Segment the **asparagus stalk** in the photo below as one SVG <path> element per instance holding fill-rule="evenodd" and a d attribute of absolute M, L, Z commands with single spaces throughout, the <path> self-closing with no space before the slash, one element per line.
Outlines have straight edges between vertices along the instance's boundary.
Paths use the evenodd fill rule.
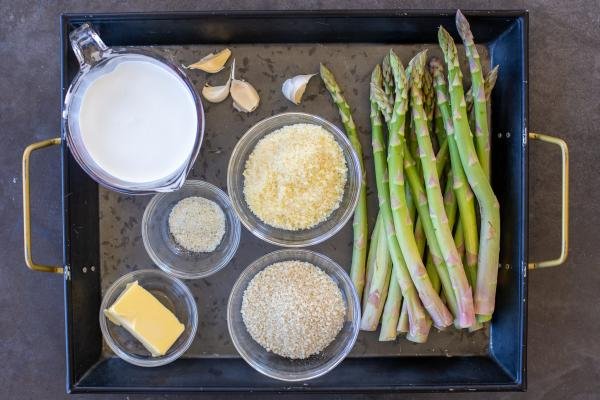
<path fill-rule="evenodd" d="M 426 238 L 423 226 L 421 222 L 420 218 L 418 218 L 415 225 L 414 235 L 416 244 L 417 245 L 418 253 L 422 260 L 423 257 L 426 245 Z"/>
<path fill-rule="evenodd" d="M 439 177 L 443 177 L 443 173 L 448 161 L 449 152 L 448 147 L 447 138 L 443 137 L 441 141 L 439 141 L 440 147 L 436 155 L 436 169 Z"/>
<path fill-rule="evenodd" d="M 397 333 L 400 334 L 408 333 L 409 331 L 409 326 L 408 311 L 405 300 L 402 304 L 401 311 L 397 327 Z"/>
<path fill-rule="evenodd" d="M 465 259 L 465 251 L 464 234 L 463 225 L 461 220 L 459 220 L 455 230 L 454 239 L 457 250 L 461 256 L 461 259 Z"/>
<path fill-rule="evenodd" d="M 365 282 L 364 293 L 368 293 L 370 289 L 370 284 L 373 274 L 375 267 L 377 243 L 380 240 L 379 229 L 382 224 L 381 214 L 379 213 L 372 233 L 371 238 L 366 265 Z M 367 302 L 368 296 L 363 296 L 362 303 L 362 309 L 364 310 Z"/>
<path fill-rule="evenodd" d="M 448 140 L 454 183 L 454 190 L 456 194 L 464 236 L 466 267 L 467 277 L 472 288 L 475 288 L 477 272 L 478 244 L 479 240 L 477 226 L 474 198 L 462 165 L 458 148 L 455 138 L 453 125 L 449 101 L 448 89 L 444 75 L 442 62 L 436 58 L 430 59 L 430 67 L 434 78 L 437 97 L 437 103 L 440 108 L 445 127 L 448 134 Z"/>
<path fill-rule="evenodd" d="M 350 108 L 343 96 L 340 88 L 331 72 L 322 63 L 320 66 L 320 75 L 335 104 L 337 105 L 342 122 L 347 135 L 352 145 L 358 156 L 362 173 L 362 177 L 358 204 L 355 210 L 353 222 L 353 251 L 350 275 L 358 295 L 361 298 L 365 282 L 365 263 L 367 255 L 368 226 L 367 217 L 366 184 L 366 172 L 363 159 L 362 149 L 355 124 L 352 117 Z"/>
<path fill-rule="evenodd" d="M 453 191 L 451 182 L 452 180 L 452 172 L 449 171 L 445 190 L 443 199 L 450 226 L 453 226 L 456 213 L 456 200 Z M 435 291 L 440 293 L 441 281 L 436 269 L 431 252 L 429 251 L 426 258 L 426 269 L 431 280 Z M 445 304 L 446 304 L 445 298 L 442 299 L 443 291 L 440 296 Z"/>
<path fill-rule="evenodd" d="M 426 341 L 430 327 L 427 317 L 403 259 L 395 233 L 390 203 L 390 197 L 388 183 L 388 176 L 383 135 L 383 128 L 377 103 L 374 97 L 374 91 L 381 90 L 382 80 L 381 68 L 378 64 L 372 73 L 371 82 L 371 111 L 370 116 L 372 128 L 372 142 L 376 181 L 380 211 L 387 238 L 388 247 L 397 279 L 407 306 L 410 319 L 411 340 L 419 342 Z"/>
<path fill-rule="evenodd" d="M 456 199 L 453 188 L 452 181 L 452 171 L 449 171 L 444 193 L 444 205 L 448 219 L 449 226 L 452 228 L 455 222 L 457 209 Z M 426 268 L 431 279 L 435 290 L 440 291 L 441 282 L 437 273 L 431 252 L 428 252 L 426 262 Z M 446 301 L 443 291 L 440 296 L 445 303 Z M 461 250 L 457 248 L 460 254 Z"/>
<path fill-rule="evenodd" d="M 394 270 L 393 269 L 391 277 L 386 301 L 381 319 L 381 328 L 380 330 L 379 341 L 391 341 L 395 340 L 397 336 L 397 332 L 396 330 L 399 318 L 402 299 L 401 290 Z"/>
<path fill-rule="evenodd" d="M 456 220 L 457 208 L 457 197 L 455 194 L 453 185 L 454 177 L 452 170 L 449 170 L 447 178 L 443 197 L 444 207 L 448 220 L 448 225 L 452 231 Z"/>
<path fill-rule="evenodd" d="M 429 251 L 426 258 L 426 269 L 431 280 L 434 290 L 439 293 L 443 303 L 447 304 L 446 299 L 441 297 L 444 295 L 443 291 L 440 293 L 441 283 L 441 281 L 434 263 L 433 258 Z"/>
<path fill-rule="evenodd" d="M 459 327 L 469 327 L 474 323 L 475 317 L 474 313 L 472 291 L 467 279 L 448 224 L 448 220 L 444 208 L 442 195 L 436 169 L 435 158 L 429 134 L 426 117 L 423 108 L 422 78 L 425 65 L 427 49 L 416 55 L 410 62 L 411 68 L 411 98 L 412 112 L 419 148 L 428 201 L 436 236 L 448 270 L 457 301 L 458 310 L 457 323 Z"/>
<path fill-rule="evenodd" d="M 447 302 L 450 309 L 455 316 L 457 315 L 457 305 L 450 279 L 435 233 L 429 210 L 428 202 L 423 183 L 416 168 L 416 163 L 411 156 L 406 146 L 405 148 L 405 161 L 404 165 L 405 171 L 414 199 L 416 199 L 416 205 L 420 220 L 423 225 L 428 246 L 431 254 L 447 298 Z"/>
<path fill-rule="evenodd" d="M 459 219 L 456 228 L 455 232 L 454 237 L 455 244 L 463 262 L 463 264 L 466 264 L 466 255 L 465 238 L 463 228 L 463 224 L 461 219 Z M 477 317 L 474 323 L 470 328 L 469 326 L 469 331 L 472 332 L 481 329 L 483 326 L 480 320 Z"/>
<path fill-rule="evenodd" d="M 471 80 L 475 118 L 475 141 L 480 164 L 489 179 L 490 173 L 490 153 L 489 130 L 487 112 L 487 105 L 484 86 L 484 79 L 480 59 L 468 21 L 459 9 L 455 18 L 457 30 L 463 41 L 465 47 L 465 51 L 469 62 L 469 68 L 471 75 Z"/>
<path fill-rule="evenodd" d="M 385 236 L 384 225 L 380 224 L 379 228 L 375 258 L 373 274 L 369 286 L 369 291 L 365 293 L 367 300 L 362 313 L 360 329 L 367 331 L 373 331 L 377 329 L 384 307 L 389 288 L 391 271 L 391 261 Z"/>
<path fill-rule="evenodd" d="M 489 104 L 490 97 L 497 80 L 498 74 L 499 66 L 497 65 L 486 75 L 484 83 L 484 88 L 485 92 L 486 100 Z M 465 95 L 466 106 L 469 117 L 473 111 L 473 96 L 472 87 L 468 89 Z"/>
<path fill-rule="evenodd" d="M 446 137 L 445 130 L 444 132 L 443 120 L 441 114 L 441 112 L 438 105 L 436 104 L 434 112 L 434 129 L 435 135 L 437 138 L 439 144 L 440 142 L 440 149 L 441 151 L 441 146 Z"/>
<path fill-rule="evenodd" d="M 460 208 L 460 204 L 457 199 L 457 197 L 462 196 L 464 192 L 457 193 L 456 195 L 455 190 L 456 185 L 452 171 L 449 171 L 444 196 L 444 203 L 450 229 L 454 227 L 456 220 L 457 208 Z M 467 262 L 465 255 L 465 238 L 463 231 L 462 214 L 458 221 L 458 222 L 454 236 L 454 240 L 457 250 L 461 257 L 461 260 L 465 266 Z M 471 332 L 482 328 L 481 324 L 476 318 L 475 321 L 469 328 Z M 472 289 L 476 282 L 472 282 L 469 274 L 469 270 L 467 268 L 467 276 Z M 465 181 L 464 185 L 468 188 L 468 183 Z"/>
<path fill-rule="evenodd" d="M 414 236 L 413 226 L 406 203 L 403 164 L 403 148 L 406 112 L 408 107 L 408 86 L 404 69 L 400 61 L 393 51 L 390 51 L 389 58 L 395 84 L 395 101 L 391 118 L 388 122 L 388 162 L 390 201 L 396 236 L 409 272 L 420 297 L 422 303 L 429 313 L 436 327 L 443 328 L 452 324 L 452 316 L 445 306 L 432 286 L 426 270 Z M 375 99 L 385 93 L 378 93 L 374 89 Z"/>
<path fill-rule="evenodd" d="M 486 172 L 479 162 L 471 136 L 466 109 L 461 73 L 458 60 L 456 47 L 452 38 L 446 30 L 440 27 L 438 37 L 448 68 L 448 82 L 450 82 L 450 100 L 455 139 L 457 144 L 461 161 L 469 183 L 479 203 L 481 218 L 477 279 L 475 291 L 475 310 L 480 321 L 490 318 L 494 310 L 498 270 L 500 239 L 500 215 L 499 204 L 488 180 Z"/>
<path fill-rule="evenodd" d="M 434 132 L 433 128 L 434 126 L 435 98 L 435 93 L 433 85 L 433 80 L 431 75 L 428 70 L 425 70 L 423 74 L 423 106 L 425 114 L 427 120 L 427 124 L 429 132 Z M 436 147 L 434 142 L 437 142 L 437 136 L 431 136 L 432 143 L 434 144 L 434 150 L 439 151 Z"/>

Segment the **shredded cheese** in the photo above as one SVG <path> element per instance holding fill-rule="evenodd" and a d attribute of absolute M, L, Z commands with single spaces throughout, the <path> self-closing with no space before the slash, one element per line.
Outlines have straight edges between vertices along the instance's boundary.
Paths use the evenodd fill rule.
<path fill-rule="evenodd" d="M 265 223 L 274 227 L 289 230 L 298 230 L 311 228 L 326 220 L 341 203 L 347 178 L 347 166 L 341 147 L 335 140 L 333 135 L 320 126 L 312 124 L 294 124 L 279 129 L 267 135 L 259 141 L 246 162 L 244 173 L 244 197 L 251 211 Z"/>

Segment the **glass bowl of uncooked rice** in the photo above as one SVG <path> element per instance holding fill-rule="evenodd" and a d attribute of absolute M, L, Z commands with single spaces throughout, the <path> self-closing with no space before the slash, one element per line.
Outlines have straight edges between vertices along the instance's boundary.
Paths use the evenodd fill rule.
<path fill-rule="evenodd" d="M 187 180 L 180 190 L 155 195 L 146 207 L 142 221 L 142 238 L 146 251 L 157 266 L 169 274 L 182 279 L 194 279 L 203 278 L 215 273 L 227 265 L 236 253 L 240 241 L 241 227 L 239 220 L 233 210 L 229 197 L 222 190 L 207 182 L 196 180 Z"/>
<path fill-rule="evenodd" d="M 335 368 L 347 355 L 354 345 L 359 331 L 360 309 L 358 297 L 347 273 L 336 263 L 327 257 L 313 251 L 298 249 L 286 249 L 270 253 L 258 259 L 244 270 L 234 285 L 229 298 L 227 313 L 228 329 L 234 345 L 242 358 L 256 370 L 272 378 L 287 381 L 304 381 L 321 376 Z"/>
<path fill-rule="evenodd" d="M 237 143 L 230 158 L 227 175 L 228 191 L 235 210 L 242 223 L 256 236 L 268 242 L 285 247 L 305 247 L 325 241 L 339 231 L 350 219 L 357 204 L 362 176 L 359 160 L 346 135 L 334 125 L 318 116 L 302 113 L 283 113 L 264 119 L 249 129 Z"/>

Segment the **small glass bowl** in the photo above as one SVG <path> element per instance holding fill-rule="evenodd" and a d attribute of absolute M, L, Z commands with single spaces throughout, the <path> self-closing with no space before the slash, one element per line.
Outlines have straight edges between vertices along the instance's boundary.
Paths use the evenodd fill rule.
<path fill-rule="evenodd" d="M 159 268 L 172 275 L 182 279 L 194 279 L 203 278 L 215 273 L 225 267 L 236 253 L 239 244 L 241 232 L 240 223 L 232 208 L 231 202 L 226 194 L 220 189 L 209 183 L 196 180 L 187 180 L 180 190 L 156 195 L 150 201 L 145 210 L 142 221 L 142 237 L 146 251 Z M 193 196 L 198 196 L 216 202 L 225 214 L 225 233 L 220 243 L 214 251 L 205 253 L 189 251 L 178 244 L 169 231 L 168 220 L 172 209 L 180 200 Z"/>
<path fill-rule="evenodd" d="M 339 364 L 348 354 L 354 346 L 359 332 L 360 308 L 358 296 L 348 275 L 339 265 L 324 255 L 309 250 L 295 249 L 285 249 L 270 253 L 258 259 L 244 270 L 232 288 L 228 303 L 227 314 L 228 330 L 236 349 L 244 360 L 256 370 L 261 373 L 272 378 L 290 382 L 310 380 L 326 374 Z M 326 272 L 339 287 L 346 306 L 346 320 L 341 330 L 332 343 L 319 353 L 306 359 L 289 359 L 267 351 L 251 337 L 246 328 L 241 312 L 243 295 L 248 285 L 257 273 L 274 263 L 295 260 L 311 263 Z"/>
<path fill-rule="evenodd" d="M 139 270 L 124 275 L 112 284 L 105 293 L 100 308 L 99 318 L 101 330 L 105 341 L 114 353 L 125 361 L 138 366 L 147 367 L 154 367 L 167 364 L 179 358 L 190 346 L 195 338 L 198 322 L 198 315 L 196 303 L 191 292 L 183 282 L 159 270 Z M 113 323 L 104 315 L 104 310 L 109 308 L 126 288 L 127 284 L 134 282 L 138 281 L 139 285 L 146 289 L 174 314 L 185 327 L 183 332 L 164 356 L 153 357 L 145 347 L 124 328 Z"/>
<path fill-rule="evenodd" d="M 314 245 L 323 242 L 339 231 L 347 222 L 353 214 L 358 201 L 362 175 L 358 157 L 349 141 L 342 131 L 331 123 L 318 116 L 302 113 L 291 112 L 276 115 L 262 120 L 249 129 L 237 143 L 232 152 L 227 170 L 227 187 L 234 208 L 243 225 L 258 238 L 273 244 L 285 247 L 302 247 Z M 346 184 L 342 200 L 338 208 L 334 210 L 327 220 L 309 229 L 293 231 L 277 228 L 264 223 L 251 211 L 246 202 L 244 194 L 244 180 L 243 173 L 247 159 L 261 139 L 270 133 L 285 126 L 299 123 L 312 124 L 320 126 L 332 134 L 334 138 L 341 148 L 346 161 L 348 171 Z"/>

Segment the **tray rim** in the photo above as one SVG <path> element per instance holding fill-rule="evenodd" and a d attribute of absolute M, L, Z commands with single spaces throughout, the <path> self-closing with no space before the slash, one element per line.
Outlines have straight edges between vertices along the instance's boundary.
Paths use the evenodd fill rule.
<path fill-rule="evenodd" d="M 457 9 L 425 9 L 415 10 L 377 9 L 343 10 L 240 10 L 144 12 L 61 13 L 60 19 L 61 63 L 61 108 L 67 86 L 65 68 L 68 52 L 68 42 L 67 33 L 69 24 L 92 19 L 97 21 L 110 20 L 120 21 L 133 20 L 166 20 L 189 19 L 204 17 L 227 18 L 266 18 L 270 17 L 291 18 L 332 17 L 336 18 L 417 17 L 445 17 L 454 15 Z M 526 370 L 527 314 L 527 267 L 525 263 L 520 290 L 524 301 L 520 329 L 520 338 L 521 350 L 519 354 L 517 378 L 507 384 L 485 384 L 446 386 L 427 385 L 411 386 L 367 386 L 358 388 L 338 387 L 294 387 L 286 385 L 285 389 L 264 387 L 256 388 L 228 387 L 202 387 L 201 392 L 245 392 L 250 391 L 280 393 L 291 391 L 311 393 L 356 393 L 379 392 L 460 392 L 484 390 L 489 391 L 525 391 L 527 386 Z M 74 350 L 71 341 L 71 281 L 69 275 L 69 221 L 68 203 L 64 194 L 68 184 L 68 175 L 67 160 L 69 152 L 64 140 L 61 145 L 62 168 L 63 216 L 63 240 L 65 272 L 64 288 L 65 312 L 65 328 L 67 393 L 75 393 L 196 392 L 200 389 L 196 387 L 143 387 L 139 388 L 123 387 L 79 386 L 88 373 L 75 382 L 71 356 Z M 497 9 L 491 10 L 467 9 L 461 11 L 467 16 L 521 18 L 523 33 L 519 39 L 522 43 L 523 70 L 524 80 L 523 84 L 522 115 L 524 134 L 527 135 L 528 115 L 528 88 L 529 66 L 528 47 L 529 29 L 529 11 L 525 9 Z M 528 147 L 524 138 L 522 164 L 523 172 L 521 179 L 522 203 L 519 210 L 525 213 L 523 238 L 525 245 L 523 256 L 527 257 L 528 227 L 527 217 L 528 201 Z M 101 360 L 90 367 L 89 372 L 105 360 Z M 494 361 L 493 356 L 479 357 Z M 513 375 L 505 370 L 508 376 Z"/>

